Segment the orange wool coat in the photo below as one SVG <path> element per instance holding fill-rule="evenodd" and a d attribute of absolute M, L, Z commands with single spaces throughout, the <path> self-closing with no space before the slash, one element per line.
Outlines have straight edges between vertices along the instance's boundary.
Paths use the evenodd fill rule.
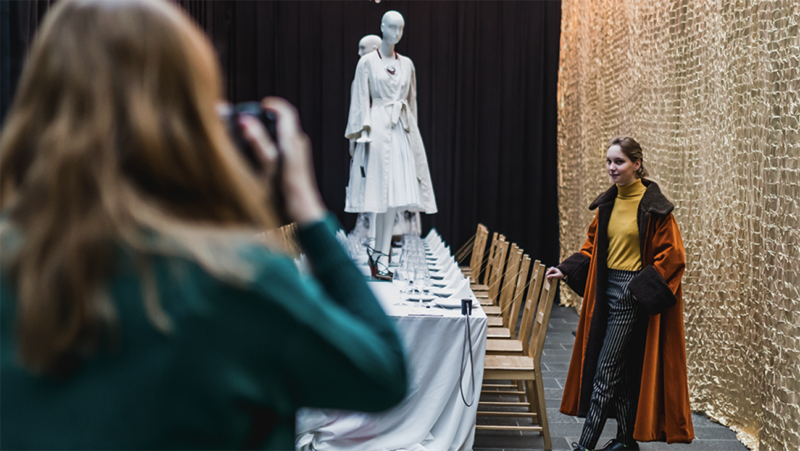
<path fill-rule="evenodd" d="M 646 187 L 637 215 L 643 270 L 630 282 L 629 291 L 647 312 L 636 325 L 634 344 L 626 357 L 629 367 L 634 369 L 634 380 L 640 380 L 638 407 L 633 437 L 639 441 L 691 442 L 694 436 L 689 399 L 685 346 L 681 281 L 685 266 L 685 252 L 677 222 L 671 213 L 674 207 L 663 195 L 655 182 L 642 180 Z M 597 362 L 605 335 L 608 315 L 608 306 L 606 294 L 607 280 L 608 224 L 618 190 L 615 184 L 591 204 L 590 209 L 599 209 L 588 230 L 587 239 L 581 249 L 558 266 L 565 276 L 567 284 L 584 299 L 560 411 L 564 414 L 585 417 L 588 412 Z"/>

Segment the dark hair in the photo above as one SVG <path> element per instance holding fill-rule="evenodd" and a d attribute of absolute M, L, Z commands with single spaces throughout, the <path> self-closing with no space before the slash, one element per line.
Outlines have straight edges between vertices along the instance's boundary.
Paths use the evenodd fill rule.
<path fill-rule="evenodd" d="M 626 156 L 633 162 L 640 161 L 641 163 L 640 168 L 635 173 L 636 177 L 640 179 L 649 176 L 649 173 L 645 167 L 643 161 L 643 154 L 642 149 L 639 143 L 631 137 L 622 135 L 612 138 L 607 144 L 606 149 L 607 149 L 614 145 L 618 145 Z"/>

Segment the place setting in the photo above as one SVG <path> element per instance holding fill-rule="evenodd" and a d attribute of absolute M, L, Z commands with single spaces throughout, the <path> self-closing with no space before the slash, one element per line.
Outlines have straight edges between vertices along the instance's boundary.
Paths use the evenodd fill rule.
<path fill-rule="evenodd" d="M 392 282 L 397 289 L 398 295 L 392 306 L 409 308 L 408 315 L 419 315 L 430 314 L 431 309 L 455 309 L 461 307 L 462 299 L 471 299 L 475 304 L 475 298 L 470 288 L 470 279 L 462 276 L 458 265 L 449 252 L 449 248 L 443 245 L 440 236 L 433 231 L 426 240 L 414 235 L 404 235 L 397 253 L 400 257 L 395 265 L 391 265 L 392 273 Z M 429 254 L 428 249 L 434 251 Z"/>

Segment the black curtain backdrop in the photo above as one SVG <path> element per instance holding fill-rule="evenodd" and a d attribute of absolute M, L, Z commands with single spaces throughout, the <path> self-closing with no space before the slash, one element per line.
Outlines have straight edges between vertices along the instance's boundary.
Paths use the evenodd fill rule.
<path fill-rule="evenodd" d="M 31 42 L 40 22 L 54 0 L 23 1 L 9 0 L 0 0 L 0 124 L 2 124 L 16 88 L 24 61 Z"/>
<path fill-rule="evenodd" d="M 236 102 L 272 95 L 283 96 L 299 108 L 303 127 L 313 142 L 316 176 L 326 204 L 349 230 L 357 215 L 343 213 L 349 167 L 348 142 L 343 136 L 349 108 L 350 86 L 358 59 L 357 44 L 365 34 L 380 34 L 380 20 L 385 11 L 398 10 L 406 20 L 404 36 L 395 50 L 413 59 L 417 72 L 419 126 L 426 147 L 439 213 L 423 216 L 424 231 L 435 226 L 449 243 L 458 247 L 473 234 L 479 221 L 517 243 L 533 258 L 554 265 L 559 258 L 556 153 L 557 116 L 556 93 L 558 71 L 561 1 L 384 1 L 379 4 L 367 1 L 223 1 L 177 0 L 210 36 L 221 60 L 229 98 Z M 35 26 L 13 26 L 17 18 L 40 17 L 45 2 L 10 2 L 10 27 L 3 26 L 2 85 L 13 93 L 14 76 Z"/>
<path fill-rule="evenodd" d="M 16 73 L 16 69 L 12 71 L 11 66 L 12 56 L 10 39 L 12 35 L 16 37 L 19 33 L 11 33 L 10 24 L 10 2 L 0 1 L 0 100 L 0 125 L 5 116 L 12 91 L 11 74 Z M 12 58 L 17 62 L 20 58 Z"/>

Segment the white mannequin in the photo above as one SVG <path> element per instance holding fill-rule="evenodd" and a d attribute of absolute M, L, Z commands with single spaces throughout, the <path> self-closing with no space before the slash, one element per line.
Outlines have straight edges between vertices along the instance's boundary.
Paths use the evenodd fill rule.
<path fill-rule="evenodd" d="M 381 25 L 382 41 L 380 45 L 380 54 L 392 56 L 395 52 L 395 45 L 399 42 L 402 37 L 405 23 L 403 17 L 399 12 L 391 10 L 384 14 Z M 387 255 L 391 255 L 391 239 L 398 208 L 388 208 L 386 212 L 376 214 L 374 223 L 375 227 L 375 249 Z M 357 142 L 361 142 L 370 143 L 369 133 L 369 129 L 365 128 Z M 388 66 L 394 59 L 387 58 L 382 61 L 388 61 Z"/>
<path fill-rule="evenodd" d="M 383 38 L 380 47 L 380 53 L 389 56 L 394 55 L 395 45 L 399 42 L 402 37 L 405 23 L 402 15 L 399 12 L 391 10 L 384 14 L 381 25 L 381 30 Z M 369 138 L 370 130 L 366 127 L 362 132 L 361 137 L 356 140 L 358 142 L 370 143 L 371 139 Z M 387 67 L 391 64 L 392 58 L 385 59 Z"/>
<path fill-rule="evenodd" d="M 371 35 L 367 35 L 362 38 L 359 43 L 359 48 L 358 53 L 359 57 L 364 56 L 364 55 L 373 51 L 380 47 L 382 40 L 379 36 L 372 34 Z"/>
<path fill-rule="evenodd" d="M 379 36 L 372 34 L 363 37 L 359 42 L 358 48 L 358 52 L 359 58 L 367 54 L 376 50 L 381 46 L 382 40 Z M 355 144 L 356 140 L 350 140 L 349 152 L 351 157 L 353 156 L 354 152 Z M 351 93 L 352 91 L 352 83 L 351 85 Z M 371 230 L 375 230 L 372 227 Z"/>
<path fill-rule="evenodd" d="M 381 38 L 373 34 L 364 36 L 359 42 L 358 47 L 358 56 L 361 57 L 378 49 L 382 42 Z M 359 216 L 363 215 L 368 218 L 364 223 L 368 224 L 368 235 L 371 240 L 375 240 L 375 235 L 376 231 L 374 214 L 368 213 L 360 213 Z M 350 139 L 349 146 L 349 153 L 352 159 L 355 149 L 355 141 Z"/>
<path fill-rule="evenodd" d="M 407 57 L 396 53 L 395 46 L 403 36 L 405 22 L 402 15 L 395 11 L 389 11 L 383 16 L 381 27 L 383 38 L 378 50 L 362 56 L 357 67 L 351 95 L 351 103 L 345 137 L 356 142 L 347 191 L 345 211 L 358 213 L 371 212 L 376 214 L 375 222 L 376 236 L 375 248 L 383 254 L 390 254 L 392 232 L 398 210 L 423 211 L 428 214 L 436 213 L 437 209 L 424 146 L 417 123 L 416 78 L 413 62 Z M 388 263 L 383 255 L 383 264 Z"/>

